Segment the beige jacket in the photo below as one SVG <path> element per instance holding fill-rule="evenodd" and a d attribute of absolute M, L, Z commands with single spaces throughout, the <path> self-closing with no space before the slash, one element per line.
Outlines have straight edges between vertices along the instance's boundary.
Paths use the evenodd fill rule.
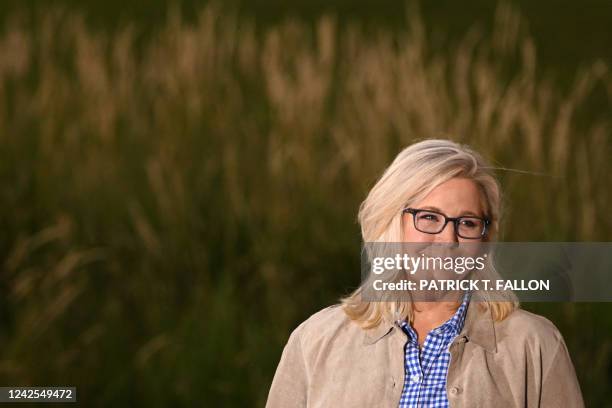
<path fill-rule="evenodd" d="M 451 360 L 447 377 L 447 395 L 451 407 L 496 407 L 584 407 L 582 396 L 572 363 L 562 336 L 553 324 L 545 318 L 519 309 L 501 322 L 493 322 L 490 313 L 471 303 L 468 309 L 464 328 L 450 346 Z M 376 329 L 364 330 L 347 318 L 338 304 L 318 311 L 293 331 L 285 347 L 268 396 L 266 408 L 317 407 L 398 407 L 404 381 L 404 347 L 408 336 L 395 324 L 379 325 Z"/>

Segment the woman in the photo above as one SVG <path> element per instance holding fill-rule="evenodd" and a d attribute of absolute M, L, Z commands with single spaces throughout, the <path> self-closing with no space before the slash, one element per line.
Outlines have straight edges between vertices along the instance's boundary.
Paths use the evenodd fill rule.
<path fill-rule="evenodd" d="M 411 302 L 405 301 L 369 302 L 363 299 L 363 285 L 339 304 L 324 309 L 313 315 L 294 330 L 285 347 L 268 396 L 267 407 L 583 407 L 582 396 L 572 363 L 562 336 L 549 320 L 520 309 L 514 301 L 470 302 L 470 296 L 465 296 L 456 302 Z M 498 228 L 500 215 L 500 188 L 489 167 L 479 155 L 467 147 L 445 140 L 427 140 L 412 145 L 400 153 L 373 188 L 360 207 L 359 218 L 364 242 L 395 242 L 456 243 L 494 240 Z M 478 225 L 477 234 L 462 225 Z M 468 217 L 477 224 L 464 222 Z"/>

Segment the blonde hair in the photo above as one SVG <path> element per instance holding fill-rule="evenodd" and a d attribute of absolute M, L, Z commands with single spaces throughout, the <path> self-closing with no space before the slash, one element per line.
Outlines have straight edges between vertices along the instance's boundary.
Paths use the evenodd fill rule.
<path fill-rule="evenodd" d="M 449 140 L 429 139 L 414 144 L 401 151 L 370 191 L 367 197 L 360 205 L 358 218 L 361 228 L 363 242 L 400 242 L 402 237 L 402 211 L 405 207 L 424 198 L 437 186 L 455 177 L 467 178 L 475 182 L 481 193 L 481 200 L 485 214 L 491 221 L 487 237 L 488 241 L 494 240 L 498 232 L 501 209 L 501 193 L 498 181 L 493 174 L 491 166 L 476 152 L 467 146 L 456 143 Z M 367 302 L 362 299 L 363 284 L 351 294 L 340 300 L 345 314 L 365 329 L 377 326 L 384 321 L 392 321 L 398 318 L 413 320 L 412 301 Z M 518 301 L 514 298 L 507 301 L 481 301 L 479 305 L 490 310 L 494 320 L 501 321 L 518 308 Z"/>

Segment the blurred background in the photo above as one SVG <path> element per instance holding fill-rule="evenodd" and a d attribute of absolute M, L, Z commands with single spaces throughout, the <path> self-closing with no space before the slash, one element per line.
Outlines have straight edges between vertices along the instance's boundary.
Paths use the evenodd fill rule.
<path fill-rule="evenodd" d="M 470 144 L 498 166 L 525 172 L 498 171 L 506 197 L 501 241 L 610 241 L 612 230 L 610 174 L 612 170 L 612 5 L 611 1 L 442 1 L 416 2 L 345 0 L 204 2 L 206 1 L 4 1 L 0 6 L 0 385 L 75 385 L 81 406 L 263 406 L 280 354 L 290 332 L 308 316 L 356 288 L 360 281 L 358 206 L 383 170 L 403 147 L 423 138 L 444 137 Z M 552 320 L 565 336 L 588 406 L 612 407 L 612 304 L 524 304 Z"/>

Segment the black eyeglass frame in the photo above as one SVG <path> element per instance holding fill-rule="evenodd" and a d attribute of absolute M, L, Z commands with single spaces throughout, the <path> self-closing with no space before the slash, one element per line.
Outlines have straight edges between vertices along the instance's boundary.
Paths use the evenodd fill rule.
<path fill-rule="evenodd" d="M 403 210 L 403 213 L 409 213 L 413 215 L 413 222 L 415 229 L 423 233 L 434 235 L 441 233 L 447 225 L 449 221 L 453 222 L 455 234 L 459 237 L 472 240 L 485 238 L 488 231 L 488 227 L 491 223 L 491 220 L 487 217 L 468 216 L 456 217 L 449 217 L 437 211 L 425 209 L 417 209 L 408 207 Z M 417 214 L 421 212 L 425 212 L 437 214 L 444 218 L 444 223 L 438 232 L 430 232 L 421 230 L 417 226 Z M 471 219 L 478 219 L 483 221 L 483 228 L 479 237 L 465 237 L 459 233 L 459 224 L 461 220 L 466 218 Z"/>

